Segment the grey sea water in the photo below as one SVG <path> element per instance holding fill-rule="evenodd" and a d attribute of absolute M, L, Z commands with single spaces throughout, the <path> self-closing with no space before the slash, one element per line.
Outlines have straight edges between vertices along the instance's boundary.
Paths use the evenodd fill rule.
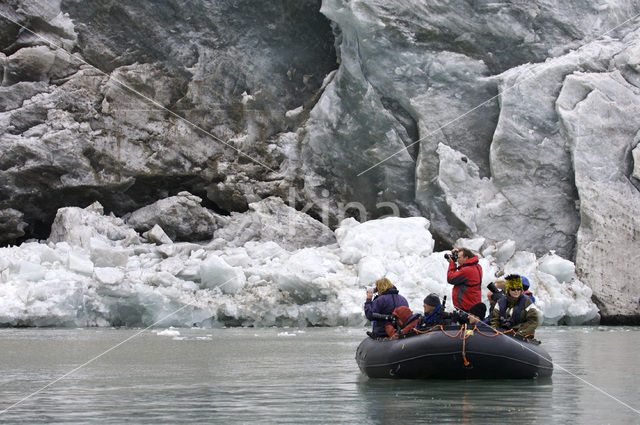
<path fill-rule="evenodd" d="M 0 412 L 0 423 L 197 423 L 384 424 L 453 423 L 640 424 L 640 368 L 637 363 L 640 344 L 640 327 L 544 327 L 537 333 L 556 364 L 553 378 L 542 381 L 414 381 L 370 380 L 361 374 L 354 359 L 356 347 L 364 336 L 364 328 L 255 329 L 179 329 L 180 335 L 158 335 L 159 330 L 148 330 L 119 345 L 140 331 L 135 329 L 0 329 Z M 87 365 L 82 365 L 116 345 L 117 347 Z M 60 380 L 64 375 L 80 366 L 78 370 Z M 47 388 L 25 399 L 48 384 Z"/>

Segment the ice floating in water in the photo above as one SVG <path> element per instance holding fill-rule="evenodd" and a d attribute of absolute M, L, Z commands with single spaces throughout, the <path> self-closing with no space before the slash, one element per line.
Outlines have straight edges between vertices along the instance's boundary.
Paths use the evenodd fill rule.
<path fill-rule="evenodd" d="M 423 298 L 431 292 L 448 296 L 447 309 L 451 309 L 451 286 L 446 283 L 447 264 L 442 252 L 433 252 L 434 242 L 425 218 L 388 218 L 360 223 L 352 219 L 344 220 L 335 232 L 337 244 L 289 251 L 272 242 L 250 241 L 239 247 L 226 247 L 220 243 L 203 244 L 175 243 L 160 245 L 145 242 L 120 219 L 103 215 L 101 207 L 95 204 L 86 209 L 64 208 L 59 211 L 50 240 L 40 243 L 32 242 L 0 249 L 0 326 L 148 326 L 160 320 L 159 326 L 198 327 L 243 326 L 352 326 L 366 324 L 362 311 L 365 289 L 382 276 L 388 277 L 408 300 L 413 311 L 421 311 Z M 591 301 L 591 290 L 578 280 L 572 263 L 551 253 L 539 259 L 532 253 L 517 251 L 512 240 L 489 245 L 482 240 L 464 240 L 463 245 L 478 247 L 483 254 L 483 298 L 486 303 L 485 285 L 495 280 L 498 272 L 523 274 L 528 278 L 546 323 L 587 324 L 598 317 L 598 310 Z M 170 329 L 157 335 L 178 337 L 179 331 Z"/>
<path fill-rule="evenodd" d="M 180 336 L 180 332 L 178 330 L 171 328 L 156 332 L 156 335 L 161 336 L 166 336 L 175 337 Z"/>

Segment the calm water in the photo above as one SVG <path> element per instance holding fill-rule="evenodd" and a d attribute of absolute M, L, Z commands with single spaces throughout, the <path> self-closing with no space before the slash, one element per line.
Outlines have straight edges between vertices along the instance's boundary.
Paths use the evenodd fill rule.
<path fill-rule="evenodd" d="M 360 374 L 354 359 L 355 350 L 365 332 L 361 329 L 328 328 L 318 329 L 253 329 L 181 330 L 178 338 L 156 335 L 156 331 L 146 331 L 0 415 L 0 423 L 289 423 L 361 423 L 382 424 L 453 423 L 640 424 L 640 415 L 561 369 L 565 369 L 640 411 L 640 368 L 636 349 L 640 346 L 640 328 L 585 328 L 547 327 L 537 333 L 556 364 L 553 378 L 545 381 L 412 381 L 370 380 Z M 135 334 L 139 330 L 105 329 L 2 329 L 0 333 L 0 412 L 18 401 Z"/>

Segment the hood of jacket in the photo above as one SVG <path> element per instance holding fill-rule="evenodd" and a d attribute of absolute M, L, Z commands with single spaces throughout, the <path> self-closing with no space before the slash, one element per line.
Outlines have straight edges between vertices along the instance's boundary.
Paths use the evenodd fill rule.
<path fill-rule="evenodd" d="M 469 265 L 471 265 L 478 262 L 479 260 L 477 256 L 474 256 L 468 259 L 461 265 L 459 266 L 461 267 Z"/>
<path fill-rule="evenodd" d="M 399 324 L 404 327 L 407 323 L 407 321 L 413 314 L 409 307 L 404 306 L 400 306 L 395 309 L 392 314 L 398 318 Z"/>
<path fill-rule="evenodd" d="M 399 291 L 397 290 L 398 289 L 394 287 L 389 289 L 378 295 L 386 295 L 399 294 Z"/>

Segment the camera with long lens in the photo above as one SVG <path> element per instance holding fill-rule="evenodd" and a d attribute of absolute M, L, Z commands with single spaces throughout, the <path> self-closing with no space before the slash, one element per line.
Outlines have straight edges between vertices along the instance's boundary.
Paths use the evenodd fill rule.
<path fill-rule="evenodd" d="M 456 262 L 458 258 L 458 252 L 456 251 L 450 254 L 448 253 L 443 254 L 445 259 L 450 259 L 454 262 Z"/>
<path fill-rule="evenodd" d="M 377 313 L 372 313 L 372 318 L 375 320 L 387 321 L 390 322 L 393 327 L 397 329 L 400 329 L 401 327 L 398 322 L 398 318 L 395 315 L 389 314 L 390 315 Z"/>
<path fill-rule="evenodd" d="M 487 285 L 487 289 L 489 289 L 492 293 L 491 300 L 496 302 L 504 295 L 504 291 L 499 289 L 495 286 L 494 282 L 492 282 Z"/>
<path fill-rule="evenodd" d="M 390 315 L 377 313 L 372 313 L 371 315 L 373 319 L 378 320 L 388 321 L 393 323 L 394 325 L 397 320 L 396 316 L 389 314 Z"/>

